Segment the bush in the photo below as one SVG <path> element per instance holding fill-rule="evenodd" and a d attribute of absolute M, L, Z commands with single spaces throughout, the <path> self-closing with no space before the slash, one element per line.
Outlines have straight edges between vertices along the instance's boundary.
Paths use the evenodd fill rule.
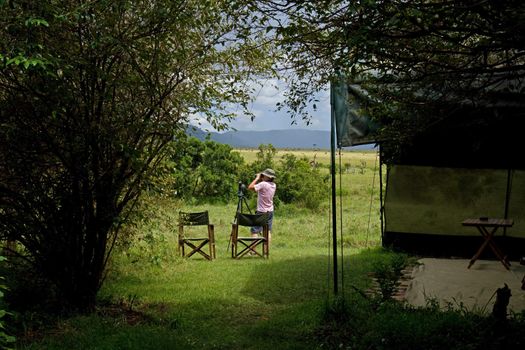
<path fill-rule="evenodd" d="M 217 200 L 226 201 L 236 196 L 239 174 L 244 167 L 244 161 L 241 155 L 233 150 L 231 146 L 207 140 L 203 142 L 194 137 L 182 138 L 172 143 L 169 153 L 155 179 L 150 185 L 149 190 L 163 195 L 187 200 L 194 199 L 202 201 Z"/>
<path fill-rule="evenodd" d="M 172 144 L 170 152 L 156 178 L 150 185 L 150 189 L 163 195 L 187 200 L 212 201 L 220 200 L 225 201 L 236 199 L 240 182 L 247 186 L 254 178 L 256 173 L 267 168 L 274 168 L 277 172 L 277 191 L 273 202 L 278 207 L 279 203 L 294 204 L 310 209 L 317 209 L 323 200 L 329 196 L 329 176 L 322 176 L 317 167 L 312 167 L 307 157 L 298 158 L 292 154 L 285 154 L 280 165 L 276 165 L 274 161 L 277 151 L 271 144 L 259 146 L 259 150 L 256 161 L 247 165 L 240 154 L 227 145 L 211 141 L 202 142 L 193 137 L 179 139 Z M 257 197 L 245 190 L 246 198 L 252 203 Z"/>
<path fill-rule="evenodd" d="M 238 180 L 238 174 L 244 162 L 244 160 L 238 152 L 234 152 L 229 145 L 221 144 L 211 141 L 206 141 L 204 145 L 205 146 L 202 155 L 202 162 L 196 170 L 195 188 L 193 195 L 198 198 L 205 198 L 210 197 L 223 200 L 227 200 L 233 198 Z"/>
<path fill-rule="evenodd" d="M 262 144 L 258 146 L 259 151 L 256 155 L 256 161 L 251 164 L 252 169 L 256 171 L 261 171 L 267 168 L 275 168 L 274 158 L 277 153 L 277 149 L 271 144 Z"/>
<path fill-rule="evenodd" d="M 277 195 L 280 200 L 285 203 L 294 203 L 298 205 L 303 206 L 309 209 L 317 209 L 323 200 L 327 198 L 330 192 L 329 183 L 329 177 L 321 175 L 318 169 L 311 166 L 307 158 L 298 158 L 294 155 L 290 154 L 285 154 L 281 162 L 281 165 L 278 170 L 278 188 Z"/>

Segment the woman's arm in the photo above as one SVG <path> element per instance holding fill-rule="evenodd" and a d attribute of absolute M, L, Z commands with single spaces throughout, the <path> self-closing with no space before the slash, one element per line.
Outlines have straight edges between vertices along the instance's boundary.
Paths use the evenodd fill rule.
<path fill-rule="evenodd" d="M 248 185 L 248 189 L 251 190 L 255 191 L 255 186 L 259 181 L 261 177 L 261 174 L 257 174 L 255 179 Z"/>

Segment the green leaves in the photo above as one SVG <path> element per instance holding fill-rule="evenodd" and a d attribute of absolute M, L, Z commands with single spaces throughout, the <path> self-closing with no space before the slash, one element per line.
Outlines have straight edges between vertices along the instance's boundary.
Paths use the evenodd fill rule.
<path fill-rule="evenodd" d="M 3 224 L 3 234 L 17 238 L 25 248 L 36 270 L 57 285 L 66 304 L 87 311 L 93 306 L 112 247 L 118 236 L 120 219 L 128 216 L 143 189 L 152 186 L 152 176 L 160 172 L 159 166 L 177 166 L 176 159 L 163 164 L 163 157 L 177 132 L 195 113 L 205 117 L 210 124 L 222 130 L 236 113 L 249 113 L 250 80 L 271 72 L 271 45 L 245 22 L 253 17 L 240 0 L 235 11 L 227 0 L 157 1 L 143 0 L 93 1 L 81 2 L 68 0 L 42 1 L 19 0 L 0 7 L 0 66 L 0 124 L 10 128 L 0 128 L 0 172 L 7 175 L 0 180 L 0 185 L 9 195 L 0 197 L 0 219 Z M 234 159 L 223 149 L 206 146 L 206 156 L 201 167 L 192 168 L 200 178 L 198 183 L 184 183 L 185 173 L 179 172 L 180 182 L 199 195 L 211 194 L 227 196 L 236 170 Z M 227 172 L 229 176 L 218 178 L 219 170 Z M 166 183 L 160 189 L 169 189 Z"/>
<path fill-rule="evenodd" d="M 49 27 L 49 23 L 44 19 L 38 18 L 29 18 L 23 23 L 28 27 L 36 27 L 40 26 Z"/>
<path fill-rule="evenodd" d="M 277 169 L 279 174 L 277 195 L 279 199 L 285 203 L 291 203 L 311 209 L 317 209 L 326 198 L 329 192 L 329 187 L 328 176 L 323 176 L 317 168 L 313 166 L 307 158 L 299 158 L 292 154 L 285 154 L 282 159 L 281 164 Z"/>
<path fill-rule="evenodd" d="M 21 67 L 27 70 L 32 67 L 45 69 L 48 63 L 47 61 L 41 58 L 35 58 L 27 57 L 21 54 L 11 58 L 7 56 L 0 54 L 0 61 L 4 62 L 4 68 L 10 66 L 16 66 Z"/>
<path fill-rule="evenodd" d="M 286 75 L 290 88 L 286 96 L 286 105 L 293 115 L 308 119 L 313 96 L 328 84 L 336 71 L 344 73 L 352 84 L 358 84 L 368 92 L 372 100 L 379 101 L 384 106 L 374 107 L 372 117 L 388 127 L 388 138 L 394 138 L 394 143 L 410 136 L 409 132 L 421 130 L 435 122 L 441 108 L 471 102 L 475 105 L 490 101 L 506 87 L 513 87 L 511 99 L 518 105 L 523 98 L 520 91 L 525 90 L 523 80 L 525 76 L 523 48 L 524 36 L 523 5 L 517 1 L 505 1 L 505 6 L 488 1 L 459 6 L 454 2 L 416 1 L 356 1 L 338 0 L 326 1 L 276 2 L 263 0 L 257 3 L 258 10 L 275 20 L 265 34 L 274 36 L 283 51 L 284 67 L 289 69 Z"/>
<path fill-rule="evenodd" d="M 240 171 L 244 165 L 244 161 L 238 153 L 233 151 L 230 146 L 210 141 L 202 142 L 193 137 L 188 139 L 181 139 L 171 144 L 170 151 L 163 163 L 162 169 L 158 174 L 150 189 L 162 195 L 190 200 L 213 201 L 226 201 L 234 197 L 234 187 L 237 183 Z"/>

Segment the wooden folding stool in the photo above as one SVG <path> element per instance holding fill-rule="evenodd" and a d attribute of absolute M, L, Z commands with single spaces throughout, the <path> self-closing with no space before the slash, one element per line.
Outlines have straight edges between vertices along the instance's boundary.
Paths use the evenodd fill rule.
<path fill-rule="evenodd" d="M 193 212 L 195 213 L 180 212 L 179 215 L 178 234 L 179 232 L 178 243 L 179 251 L 183 257 L 190 257 L 196 253 L 198 253 L 208 260 L 216 259 L 214 231 L 214 225 L 210 224 L 209 219 L 208 211 L 202 212 Z M 196 237 L 191 237 L 187 235 L 187 231 L 193 226 L 206 226 L 207 228 L 206 236 L 202 235 L 202 234 Z M 188 252 L 184 251 L 186 246 L 192 249 Z M 207 244 L 208 246 L 208 252 L 204 251 Z M 202 233 L 203 230 L 199 232 Z"/>
<path fill-rule="evenodd" d="M 269 257 L 269 242 L 268 238 L 269 234 L 268 222 L 269 216 L 267 213 L 261 214 L 249 214 L 237 213 L 235 222 L 232 225 L 231 239 L 232 245 L 232 258 L 239 259 L 249 253 L 260 257 L 267 258 Z M 253 236 L 245 237 L 239 237 L 239 226 L 247 227 L 262 226 L 262 236 L 252 237 Z M 262 248 L 262 252 L 255 249 L 260 246 Z"/>

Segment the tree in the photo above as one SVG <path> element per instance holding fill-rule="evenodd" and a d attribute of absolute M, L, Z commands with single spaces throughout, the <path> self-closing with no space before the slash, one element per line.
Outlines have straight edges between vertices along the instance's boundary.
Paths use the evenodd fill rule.
<path fill-rule="evenodd" d="M 256 161 L 252 165 L 255 169 L 261 169 L 257 171 L 262 171 L 267 168 L 274 168 L 274 159 L 277 153 L 277 149 L 271 144 L 262 144 L 258 146 L 258 151 L 256 155 Z"/>
<path fill-rule="evenodd" d="M 268 31 L 280 40 L 287 59 L 283 67 L 291 70 L 290 81 L 292 89 L 288 96 L 288 104 L 294 114 L 300 114 L 311 101 L 314 92 L 324 88 L 338 72 L 346 75 L 350 83 L 361 85 L 372 101 L 378 101 L 369 112 L 384 125 L 382 137 L 396 142 L 408 137 L 436 121 L 431 116 L 442 116 L 448 107 L 460 104 L 480 105 L 501 98 L 516 102 L 523 101 L 525 69 L 525 5 L 519 0 L 446 1 L 438 0 L 387 1 L 383 0 L 361 1 L 336 0 L 316 1 L 259 1 L 259 10 L 274 21 L 268 25 Z"/>
<path fill-rule="evenodd" d="M 236 193 L 241 169 L 245 167 L 244 160 L 238 152 L 233 151 L 232 147 L 228 145 L 209 140 L 201 141 L 194 137 L 177 139 L 170 147 L 156 177 L 152 188 L 161 194 L 186 200 L 194 199 L 202 201 L 226 201 L 234 197 Z"/>
<path fill-rule="evenodd" d="M 163 158 L 166 147 L 192 115 L 199 113 L 220 129 L 234 116 L 227 108 L 232 104 L 248 105 L 250 93 L 245 84 L 250 77 L 269 72 L 271 54 L 269 45 L 260 43 L 261 36 L 242 28 L 240 18 L 248 18 L 251 14 L 241 1 L 213 1 L 201 0 L 179 1 L 120 0 L 78 1 L 67 0 L 45 1 L 14 0 L 0 3 L 0 228 L 3 238 L 17 240 L 24 247 L 22 254 L 40 274 L 56 285 L 65 305 L 80 310 L 91 310 L 104 277 L 105 267 L 121 226 L 140 194 L 145 182 Z"/>
<path fill-rule="evenodd" d="M 198 198 L 212 198 L 226 200 L 233 199 L 236 193 L 240 170 L 244 165 L 244 160 L 238 152 L 233 152 L 231 146 L 211 141 L 206 141 L 204 151 L 202 156 L 203 160 L 202 164 L 198 169 L 195 175 L 198 179 L 195 189 L 195 193 Z"/>

